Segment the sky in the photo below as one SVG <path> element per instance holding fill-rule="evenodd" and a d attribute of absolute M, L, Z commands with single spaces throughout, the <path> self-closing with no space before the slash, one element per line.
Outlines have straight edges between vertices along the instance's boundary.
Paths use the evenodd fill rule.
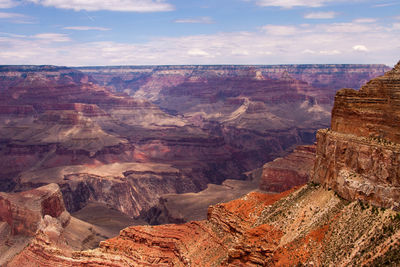
<path fill-rule="evenodd" d="M 78 66 L 113 65 L 161 65 L 206 64 L 349 64 L 356 63 L 361 64 L 380 63 L 392 66 L 400 60 L 400 0 L 395 0 L 0 0 L 0 65 L 21 64 Z"/>

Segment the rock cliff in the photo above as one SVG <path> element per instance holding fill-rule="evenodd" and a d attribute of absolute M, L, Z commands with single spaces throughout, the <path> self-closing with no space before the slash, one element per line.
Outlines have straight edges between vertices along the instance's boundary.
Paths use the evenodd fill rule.
<path fill-rule="evenodd" d="M 399 170 L 400 158 L 400 141 L 399 137 L 400 129 L 400 64 L 397 64 L 394 69 L 388 72 L 383 76 L 374 79 L 357 91 L 346 89 L 340 90 L 337 94 L 332 115 L 332 125 L 331 130 L 320 130 L 317 134 L 317 154 L 314 172 L 313 180 L 335 190 L 338 194 L 349 200 L 359 199 L 375 205 L 399 210 L 400 193 L 399 180 L 400 174 Z"/>
<path fill-rule="evenodd" d="M 50 184 L 31 190 L 18 193 L 0 193 L 0 265 L 3 266 L 30 244 L 40 237 L 44 238 L 46 242 L 60 249 L 64 252 L 69 252 L 75 250 L 90 249 L 98 246 L 99 242 L 116 234 L 117 232 L 111 230 L 107 227 L 99 227 L 80 220 L 70 215 L 65 208 L 61 191 L 57 184 Z"/>

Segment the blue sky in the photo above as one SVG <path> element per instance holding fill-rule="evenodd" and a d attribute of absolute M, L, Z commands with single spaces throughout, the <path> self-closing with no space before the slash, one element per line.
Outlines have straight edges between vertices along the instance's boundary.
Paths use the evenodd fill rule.
<path fill-rule="evenodd" d="M 400 59 L 400 0 L 208 0 L 0 0 L 0 64 L 47 64 L 77 66 L 91 65 L 198 64 L 296 64 L 319 63 L 381 63 L 393 65 Z"/>

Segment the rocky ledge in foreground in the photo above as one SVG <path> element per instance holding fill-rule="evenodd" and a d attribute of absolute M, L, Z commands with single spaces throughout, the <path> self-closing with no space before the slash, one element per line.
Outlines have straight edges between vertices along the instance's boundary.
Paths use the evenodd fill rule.
<path fill-rule="evenodd" d="M 119 236 L 100 243 L 100 248 L 92 250 L 68 254 L 41 234 L 20 254 L 11 261 L 9 266 L 33 266 L 46 263 L 42 266 L 213 266 L 294 266 L 298 264 L 321 266 L 377 265 L 398 260 L 399 251 L 400 217 L 394 211 L 367 206 L 357 201 L 349 202 L 339 197 L 332 191 L 326 190 L 319 186 L 307 185 L 296 190 L 274 195 L 254 192 L 225 204 L 220 204 L 210 207 L 207 220 L 187 223 L 179 225 L 145 226 L 130 227 L 122 230 Z"/>

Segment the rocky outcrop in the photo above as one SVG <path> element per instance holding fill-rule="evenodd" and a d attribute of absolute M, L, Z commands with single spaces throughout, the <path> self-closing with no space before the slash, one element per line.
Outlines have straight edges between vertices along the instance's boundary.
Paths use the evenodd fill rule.
<path fill-rule="evenodd" d="M 369 82 L 358 91 L 344 89 L 338 92 L 335 100 L 335 104 L 332 114 L 332 130 L 320 130 L 317 135 L 317 153 L 313 180 L 335 190 L 338 194 L 349 200 L 359 199 L 377 206 L 400 209 L 400 171 L 398 167 L 400 163 L 400 141 L 399 136 L 400 130 L 399 126 L 400 116 L 399 99 L 400 91 L 400 64 L 397 64 L 394 69 L 384 75 Z"/>
<path fill-rule="evenodd" d="M 315 155 L 315 148 L 314 144 L 309 146 L 299 146 L 290 154 L 282 158 L 278 158 L 271 162 L 266 163 L 263 167 L 260 182 L 260 189 L 272 192 L 282 192 L 290 189 L 290 188 L 304 184 L 308 182 L 311 176 L 311 172 L 314 165 Z"/>
<path fill-rule="evenodd" d="M 400 147 L 398 144 L 386 144 L 381 141 L 370 138 L 359 137 L 354 135 L 344 134 L 327 130 L 320 130 L 317 134 L 317 150 L 313 181 L 323 184 L 327 188 L 331 188 L 343 197 L 349 200 L 359 199 L 370 203 L 374 205 L 389 208 L 399 209 L 400 193 L 400 187 L 398 178 L 400 174 L 398 166 L 399 165 Z"/>
<path fill-rule="evenodd" d="M 335 98 L 335 105 L 332 112 L 332 130 L 338 132 L 352 134 L 357 136 L 370 137 L 376 138 L 400 144 L 400 62 L 394 69 L 388 72 L 383 76 L 374 79 L 369 82 L 358 91 L 343 89 L 338 92 Z"/>
<path fill-rule="evenodd" d="M 12 235 L 17 235 L 21 234 L 28 235 L 34 235 L 38 229 L 43 218 L 47 215 L 60 220 L 62 225 L 65 227 L 69 222 L 70 214 L 66 211 L 61 192 L 57 184 L 50 184 L 40 188 L 20 193 L 0 193 L 0 220 L 6 222 L 10 226 Z"/>

